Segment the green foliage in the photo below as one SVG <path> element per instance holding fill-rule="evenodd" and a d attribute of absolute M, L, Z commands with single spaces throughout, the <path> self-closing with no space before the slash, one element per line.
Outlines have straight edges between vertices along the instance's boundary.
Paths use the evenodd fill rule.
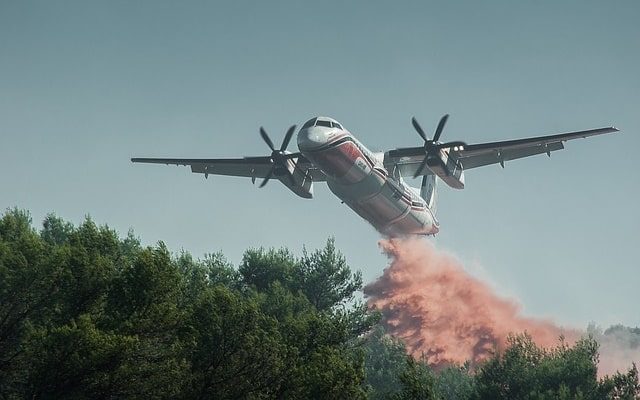
<path fill-rule="evenodd" d="M 32 320 L 45 320 L 49 318 L 48 310 L 59 289 L 58 281 L 61 273 L 56 262 L 57 254 L 48 254 L 44 243 L 30 225 L 31 219 L 28 213 L 14 209 L 6 212 L 0 221 L 0 393 L 7 393 L 20 388 L 24 383 L 24 376 L 21 363 L 25 353 L 24 347 L 32 328 Z"/>
<path fill-rule="evenodd" d="M 293 280 L 293 272 L 296 261 L 293 255 L 287 249 L 273 250 L 275 249 L 265 250 L 261 248 L 246 251 L 239 269 L 240 274 L 244 283 L 258 290 L 266 290 L 272 283 L 279 282 L 286 287 L 291 287 Z"/>
<path fill-rule="evenodd" d="M 43 222 L 43 227 L 40 232 L 40 235 L 43 240 L 49 244 L 54 245 L 60 245 L 67 242 L 73 230 L 73 225 L 70 223 L 65 221 L 59 217 L 52 213 L 48 214 Z"/>
<path fill-rule="evenodd" d="M 599 390 L 602 395 L 608 395 L 608 398 L 624 400 L 635 400 L 640 399 L 640 385 L 638 371 L 636 364 L 634 363 L 627 373 L 622 373 L 618 372 L 614 375 L 605 377 L 601 382 Z"/>
<path fill-rule="evenodd" d="M 282 376 L 287 349 L 280 336 L 274 319 L 260 312 L 256 299 L 244 299 L 238 294 L 220 285 L 206 288 L 194 306 L 190 323 L 192 344 L 189 348 L 188 358 L 191 362 L 191 379 L 187 398 L 244 398 L 261 393 L 265 395 L 271 394 Z"/>
<path fill-rule="evenodd" d="M 145 248 L 131 231 L 122 239 L 114 231 L 87 218 L 77 227 L 51 214 L 46 217 L 39 233 L 32 228 L 29 213 L 15 209 L 7 211 L 0 220 L 0 398 L 217 398 L 365 398 L 364 359 L 358 335 L 369 330 L 375 319 L 361 303 L 348 303 L 362 286 L 360 275 L 352 273 L 331 239 L 325 249 L 297 259 L 287 250 L 248 250 L 238 271 L 219 253 L 209 254 L 197 261 L 184 251 L 174 258 L 162 243 Z M 331 285 L 320 285 L 324 279 Z"/>
<path fill-rule="evenodd" d="M 407 357 L 406 349 L 402 342 L 390 336 L 386 335 L 382 326 L 378 325 L 368 334 L 365 345 L 365 350 L 366 382 L 368 386 L 370 399 L 386 399 L 401 388 L 400 377 L 406 367 Z"/>
<path fill-rule="evenodd" d="M 547 350 L 537 347 L 529 335 L 524 334 L 509 337 L 509 346 L 503 355 L 495 357 L 481 367 L 476 378 L 479 398 L 488 399 L 554 399 L 558 398 L 585 399 L 600 398 L 597 376 L 597 343 L 591 338 L 580 339 L 572 348 L 562 341 L 555 349 Z"/>
<path fill-rule="evenodd" d="M 210 399 L 305 399 L 316 398 L 341 399 L 551 399 L 640 399 L 637 368 L 600 380 L 596 379 L 597 345 L 593 339 L 584 339 L 570 347 L 564 343 L 552 350 L 539 349 L 528 336 L 513 336 L 507 349 L 473 371 L 466 364 L 434 372 L 422 361 L 408 357 L 401 341 L 387 336 L 377 322 L 380 316 L 353 298 L 363 285 L 360 272 L 353 273 L 331 238 L 323 249 L 304 253 L 299 259 L 286 249 L 248 250 L 237 270 L 219 253 L 209 254 L 199 261 L 185 251 L 173 256 L 162 243 L 144 247 L 131 230 L 123 239 L 106 226 L 98 226 L 88 217 L 77 227 L 49 213 L 39 232 L 33 229 L 28 212 L 10 208 L 0 219 L 0 399 L 45 398 Z M 637 331 L 613 326 L 607 334 L 626 337 L 633 346 Z"/>
<path fill-rule="evenodd" d="M 335 240 L 332 238 L 327 241 L 325 248 L 314 252 L 310 254 L 305 250 L 302 258 L 295 268 L 296 283 L 307 298 L 318 310 L 327 310 L 352 299 L 355 292 L 362 288 L 362 277 L 360 272 L 353 273 L 348 266 L 343 255 L 335 249 Z"/>
<path fill-rule="evenodd" d="M 73 320 L 66 324 L 48 329 L 34 329 L 30 336 L 26 350 L 29 360 L 29 373 L 26 387 L 29 397 L 40 398 L 80 398 L 109 396 L 120 393 L 127 385 L 129 379 L 126 369 L 127 360 L 131 355 L 137 344 L 136 338 L 107 332 L 98 329 L 88 315 L 83 315 L 77 321 Z"/>
<path fill-rule="evenodd" d="M 391 397 L 395 400 L 427 400 L 436 399 L 435 384 L 435 379 L 432 372 L 426 364 L 409 357 L 406 363 L 406 367 L 399 377 L 402 387 L 399 392 Z"/>
<path fill-rule="evenodd" d="M 435 389 L 438 398 L 453 400 L 460 400 L 472 398 L 476 390 L 476 386 L 475 377 L 470 368 L 470 364 L 468 363 L 462 366 L 450 366 L 440 371 L 436 376 Z"/>

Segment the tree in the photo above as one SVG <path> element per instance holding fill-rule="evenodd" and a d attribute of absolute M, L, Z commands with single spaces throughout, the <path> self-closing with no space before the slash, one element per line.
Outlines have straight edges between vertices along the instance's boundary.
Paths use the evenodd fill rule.
<path fill-rule="evenodd" d="M 400 376 L 405 370 L 408 356 L 404 344 L 399 340 L 385 334 L 384 329 L 381 325 L 377 325 L 373 329 L 367 336 L 364 347 L 365 353 L 365 365 L 366 381 L 368 388 L 368 397 L 371 399 L 385 399 L 400 390 L 401 386 L 400 380 Z"/>
<path fill-rule="evenodd" d="M 28 379 L 25 389 L 25 397 L 36 398 L 105 398 L 110 396 L 127 394 L 134 383 L 126 367 L 127 361 L 131 358 L 138 341 L 135 337 L 106 332 L 98 329 L 88 314 L 66 324 L 49 329 L 35 328 L 26 347 L 26 352 L 29 362 Z"/>
<path fill-rule="evenodd" d="M 637 366 L 634 363 L 627 373 L 622 373 L 618 372 L 610 377 L 608 376 L 603 379 L 600 384 L 600 393 L 604 396 L 614 399 L 627 400 L 640 400 L 640 385 Z"/>
<path fill-rule="evenodd" d="M 55 215 L 54 213 L 48 213 L 43 222 L 43 227 L 40 232 L 40 237 L 49 244 L 54 245 L 60 245 L 67 242 L 74 229 L 72 224 Z"/>
<path fill-rule="evenodd" d="M 56 259 L 57 255 L 47 253 L 46 246 L 31 226 L 31 218 L 28 212 L 15 209 L 7 210 L 0 220 L 0 393 L 11 393 L 24 385 L 25 352 L 24 343 L 28 338 L 32 320 L 44 319 L 52 297 L 58 289 L 58 278 L 60 274 L 54 262 L 47 262 L 47 259 Z"/>
<path fill-rule="evenodd" d="M 468 362 L 461 366 L 455 365 L 449 366 L 443 369 L 436 374 L 435 389 L 438 398 L 450 400 L 464 400 L 472 398 L 476 390 L 475 378 Z"/>
<path fill-rule="evenodd" d="M 258 397 L 272 393 L 279 387 L 287 349 L 280 336 L 274 319 L 260 312 L 259 306 L 255 298 L 245 298 L 220 284 L 204 290 L 198 300 L 190 317 L 190 326 L 193 331 L 191 338 L 192 343 L 188 348 L 191 367 L 191 379 L 186 397 L 203 399 L 208 398 L 228 399 Z"/>
<path fill-rule="evenodd" d="M 498 355 L 480 367 L 476 377 L 477 397 L 483 399 L 539 399 L 574 398 L 595 399 L 600 397 L 597 376 L 597 342 L 591 338 L 580 339 L 572 348 L 563 341 L 555 348 L 548 350 L 537 347 L 528 334 L 509 336 L 508 347 L 503 355 Z"/>
<path fill-rule="evenodd" d="M 395 400 L 429 400 L 436 399 L 435 384 L 435 379 L 428 366 L 423 362 L 414 360 L 412 357 L 408 357 L 407 360 L 405 370 L 401 373 L 399 378 L 402 386 L 401 390 L 391 397 Z"/>
<path fill-rule="evenodd" d="M 292 254 L 286 249 L 281 249 L 277 250 L 273 249 L 267 250 L 260 248 L 245 251 L 239 270 L 243 283 L 258 290 L 265 290 L 275 282 L 279 282 L 286 287 L 291 288 L 294 266 L 296 261 Z"/>
<path fill-rule="evenodd" d="M 298 286 L 313 305 L 321 312 L 353 299 L 354 293 L 362 288 L 362 277 L 360 272 L 352 272 L 346 262 L 345 258 L 335 247 L 335 238 L 330 238 L 322 250 L 318 250 L 310 254 L 304 249 L 302 260 L 296 265 L 295 272 L 296 282 Z"/>
<path fill-rule="evenodd" d="M 497 354 L 474 372 L 467 366 L 453 366 L 437 372 L 407 355 L 401 342 L 384 334 L 382 327 L 372 328 L 379 316 L 353 298 L 362 285 L 361 274 L 352 272 L 331 238 L 325 247 L 296 259 L 289 250 L 247 250 L 238 270 L 217 252 L 196 260 L 186 251 L 173 256 L 163 243 L 145 247 L 131 231 L 123 238 L 107 226 L 98 226 L 88 217 L 77 227 L 50 213 L 39 232 L 32 227 L 29 212 L 11 208 L 0 219 L 0 399 L 43 398 L 125 398 L 138 399 L 185 398 L 306 399 L 310 398 L 485 399 L 639 399 L 640 391 L 637 368 L 598 380 L 596 374 L 598 343 L 587 337 L 570 346 L 563 342 L 554 349 L 539 349 L 527 335 L 512 336 L 504 353 Z M 615 326 L 604 334 L 627 337 L 629 346 L 637 345 L 637 329 Z"/>

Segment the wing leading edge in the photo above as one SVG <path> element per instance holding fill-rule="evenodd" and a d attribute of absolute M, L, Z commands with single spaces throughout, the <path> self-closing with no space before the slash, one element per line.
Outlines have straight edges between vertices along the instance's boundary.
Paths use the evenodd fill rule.
<path fill-rule="evenodd" d="M 611 127 L 602 128 L 521 139 L 467 145 L 462 149 L 448 148 L 448 154 L 459 161 L 465 170 L 492 164 L 500 164 L 504 166 L 503 162 L 539 154 L 550 154 L 551 152 L 563 149 L 566 141 L 579 138 L 585 138 L 598 135 L 617 132 L 617 128 Z M 425 156 L 424 147 L 401 148 L 388 151 L 385 157 L 385 165 L 398 167 L 402 175 L 411 175 L 415 173 Z M 430 174 L 427 169 L 424 174 Z"/>
<path fill-rule="evenodd" d="M 272 167 L 272 162 L 269 156 L 262 157 L 253 157 L 221 159 L 198 159 L 164 158 L 130 158 L 133 163 L 147 163 L 173 165 L 186 166 L 190 166 L 192 172 L 205 174 L 257 178 L 265 178 L 269 173 Z M 300 156 L 293 160 L 299 168 L 310 173 L 313 181 L 325 181 L 325 176 L 320 170 L 316 168 L 303 156 Z"/>

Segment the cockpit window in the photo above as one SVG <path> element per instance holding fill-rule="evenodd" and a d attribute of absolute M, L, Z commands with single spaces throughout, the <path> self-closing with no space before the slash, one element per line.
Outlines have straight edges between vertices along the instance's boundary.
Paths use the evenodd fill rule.
<path fill-rule="evenodd" d="M 309 120 L 302 126 L 301 130 L 302 129 L 308 128 L 314 126 L 315 123 L 317 118 L 313 118 Z"/>
<path fill-rule="evenodd" d="M 331 123 L 332 122 L 323 120 L 319 120 L 316 122 L 316 126 L 318 126 L 331 127 Z"/>
<path fill-rule="evenodd" d="M 333 127 L 336 128 L 343 130 L 341 129 L 343 129 L 341 125 L 340 124 L 336 122 L 332 122 Z"/>

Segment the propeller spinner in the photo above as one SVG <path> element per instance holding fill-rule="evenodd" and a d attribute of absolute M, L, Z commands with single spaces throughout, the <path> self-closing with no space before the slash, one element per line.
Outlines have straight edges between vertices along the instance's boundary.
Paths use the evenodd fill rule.
<path fill-rule="evenodd" d="M 298 156 L 297 154 L 287 154 L 286 149 L 291 139 L 296 127 L 294 124 L 287 131 L 279 149 L 276 149 L 272 141 L 262 126 L 260 129 L 260 135 L 265 142 L 272 151 L 270 158 L 272 164 L 271 168 L 259 187 L 261 188 L 265 186 L 275 173 L 277 168 L 286 171 L 288 177 L 292 185 L 295 185 L 295 181 L 293 175 L 288 168 L 287 161 Z"/>
<path fill-rule="evenodd" d="M 412 119 L 412 125 L 424 141 L 425 158 L 414 174 L 414 178 L 415 178 L 422 174 L 423 170 L 427 166 L 427 162 L 430 155 L 438 153 L 442 148 L 448 148 L 456 146 L 463 148 L 467 144 L 462 141 L 454 141 L 443 143 L 438 142 L 444 127 L 450 115 L 446 114 L 440 119 L 432 140 L 428 139 L 424 131 L 414 116 Z"/>

